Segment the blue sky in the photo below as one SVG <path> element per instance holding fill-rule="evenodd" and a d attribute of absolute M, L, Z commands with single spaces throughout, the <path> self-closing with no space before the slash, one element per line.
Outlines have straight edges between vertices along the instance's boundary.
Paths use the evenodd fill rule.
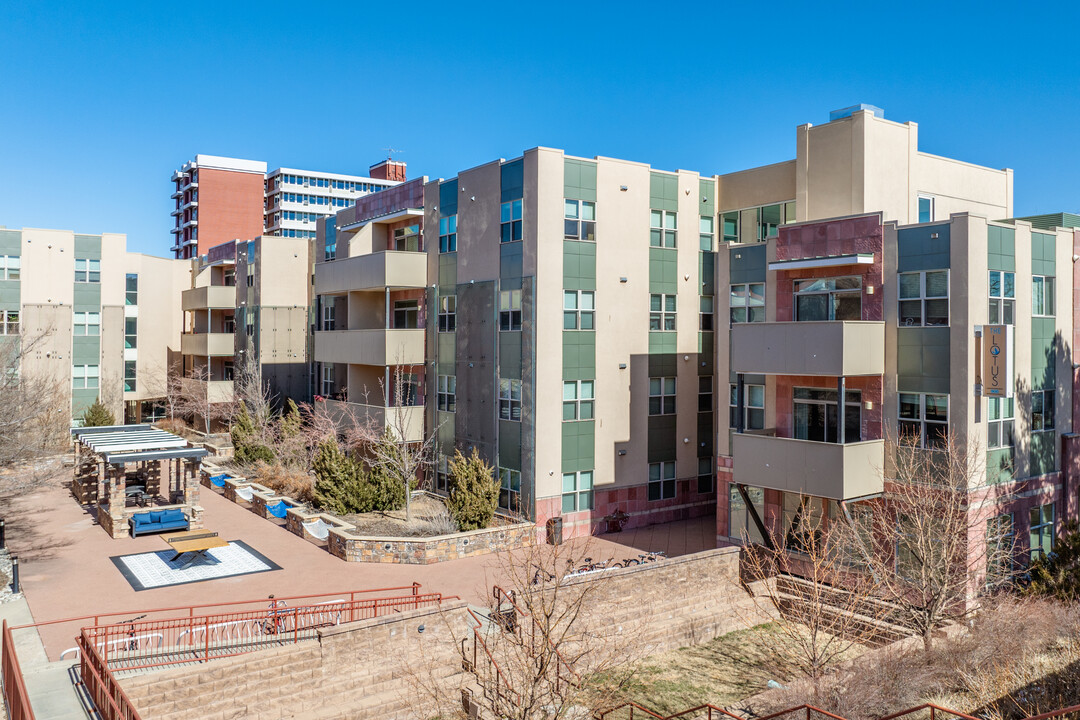
<path fill-rule="evenodd" d="M 570 154 L 611 156 L 713 174 L 791 159 L 797 124 L 826 122 L 830 110 L 862 102 L 881 106 L 891 120 L 919 122 L 921 150 L 1015 171 L 1015 213 L 1080 211 L 1080 53 L 1055 28 L 1075 29 L 1080 23 L 1077 3 L 995 5 L 988 3 L 569 3 L 133 3 L 10 2 L 0 9 L 0 225 L 128 233 L 129 249 L 164 255 L 171 244 L 170 172 L 199 153 L 258 159 L 279 166 L 363 174 L 391 145 L 409 165 L 410 176 L 452 177 L 457 171 L 541 145 L 564 148 Z"/>

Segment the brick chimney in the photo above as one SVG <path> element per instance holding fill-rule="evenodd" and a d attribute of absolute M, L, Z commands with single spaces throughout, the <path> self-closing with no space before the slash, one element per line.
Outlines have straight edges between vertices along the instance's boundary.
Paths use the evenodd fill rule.
<path fill-rule="evenodd" d="M 404 162 L 387 159 L 369 167 L 369 178 L 404 182 L 406 179 L 406 163 Z"/>

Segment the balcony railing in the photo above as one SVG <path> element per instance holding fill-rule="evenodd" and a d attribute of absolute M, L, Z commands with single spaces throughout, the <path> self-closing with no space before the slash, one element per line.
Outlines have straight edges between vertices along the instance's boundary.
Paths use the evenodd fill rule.
<path fill-rule="evenodd" d="M 320 295 L 389 288 L 421 288 L 427 285 L 427 254 L 420 252 L 396 251 L 384 251 L 315 264 L 315 293 Z"/>
<path fill-rule="evenodd" d="M 181 354 L 186 355 L 210 357 L 211 356 L 233 356 L 235 352 L 234 345 L 234 335 L 230 333 L 218 332 L 210 333 L 184 333 L 181 337 Z"/>
<path fill-rule="evenodd" d="M 355 330 L 320 331 L 315 333 L 314 348 L 315 360 L 319 362 L 383 366 L 394 365 L 417 365 L 425 363 L 425 329 L 365 329 Z"/>
<path fill-rule="evenodd" d="M 879 439 L 840 444 L 779 437 L 765 433 L 737 433 L 733 435 L 734 481 L 751 486 L 841 500 L 872 495 L 883 492 L 884 440 Z"/>
<path fill-rule="evenodd" d="M 205 309 L 234 309 L 236 305 L 236 286 L 206 286 L 182 291 L 182 310 L 187 311 Z"/>
<path fill-rule="evenodd" d="M 332 417 L 341 425 L 346 426 L 354 423 L 360 425 L 370 423 L 377 427 L 385 427 L 404 434 L 405 442 L 422 442 L 424 435 L 424 409 L 423 405 L 415 406 L 389 407 L 326 399 L 327 409 Z"/>
<path fill-rule="evenodd" d="M 735 372 L 789 375 L 850 376 L 883 374 L 885 363 L 884 323 L 871 321 L 837 321 L 833 322 L 795 322 L 739 323 L 732 326 L 732 367 Z"/>

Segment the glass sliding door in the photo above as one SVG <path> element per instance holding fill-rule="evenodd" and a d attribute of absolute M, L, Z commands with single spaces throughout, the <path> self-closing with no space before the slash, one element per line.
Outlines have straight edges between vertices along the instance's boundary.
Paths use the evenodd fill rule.
<path fill-rule="evenodd" d="M 795 388 L 793 392 L 793 438 L 798 439 L 834 443 L 838 442 L 838 414 L 837 391 L 814 388 Z M 845 427 L 844 442 L 857 442 L 861 440 L 861 393 L 857 391 L 847 391 L 844 412 Z"/>
<path fill-rule="evenodd" d="M 844 277 L 801 280 L 794 281 L 795 321 L 832 321 L 861 320 L 861 277 Z"/>

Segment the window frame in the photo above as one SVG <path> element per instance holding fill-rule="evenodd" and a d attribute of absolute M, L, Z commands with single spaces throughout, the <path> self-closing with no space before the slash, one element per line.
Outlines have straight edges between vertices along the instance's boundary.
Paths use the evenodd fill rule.
<path fill-rule="evenodd" d="M 699 332 L 715 332 L 715 295 L 699 295 Z M 708 307 L 706 310 L 706 303 Z"/>
<path fill-rule="evenodd" d="M 898 293 L 897 297 L 898 309 L 897 323 L 899 327 L 950 327 L 952 318 L 951 311 L 951 269 L 941 269 L 901 272 L 897 272 Z M 931 273 L 945 273 L 946 283 L 946 294 L 942 296 L 928 296 L 926 291 L 927 283 L 927 276 Z M 946 319 L 945 323 L 927 323 L 927 303 L 944 300 Z M 919 275 L 919 297 L 902 297 L 902 277 L 912 275 Z M 903 309 L 904 303 L 920 302 L 920 323 L 905 322 Z"/>
<path fill-rule="evenodd" d="M 648 397 L 648 416 L 674 415 L 677 411 L 677 376 L 656 376 L 649 378 Z M 660 391 L 654 393 L 654 389 Z M 669 390 L 669 380 L 670 382 L 670 393 Z"/>
<path fill-rule="evenodd" d="M 1056 541 L 1056 532 L 1055 528 L 1057 516 L 1055 503 L 1051 502 L 1029 508 L 1029 557 L 1031 562 L 1053 551 Z M 1044 540 L 1043 535 L 1048 531 L 1049 548 L 1044 547 Z M 1038 546 L 1032 541 L 1037 533 L 1039 537 Z M 1047 520 L 1045 511 L 1048 507 L 1050 516 Z M 1031 522 L 1038 512 L 1038 522 Z"/>
<path fill-rule="evenodd" d="M 72 386 L 73 390 L 86 389 L 99 389 L 100 385 L 100 365 L 72 365 Z M 79 383 L 81 379 L 82 384 Z"/>
<path fill-rule="evenodd" d="M 1033 390 L 1031 394 L 1031 416 L 1029 426 L 1032 432 L 1054 432 L 1056 428 L 1056 388 Z M 1042 408 L 1037 412 L 1037 407 Z"/>
<path fill-rule="evenodd" d="M 101 267 L 101 259 L 81 258 L 74 259 L 74 282 L 87 284 L 100 283 Z"/>
<path fill-rule="evenodd" d="M 595 322 L 595 290 L 570 290 L 564 289 L 563 294 L 564 300 L 563 313 L 564 319 L 563 330 L 577 330 L 592 331 L 596 329 Z M 586 297 L 592 307 L 586 308 L 583 302 Z M 590 327 L 584 327 L 586 317 Z M 571 296 L 573 300 L 573 308 L 570 300 Z"/>
<path fill-rule="evenodd" d="M 437 332 L 456 332 L 456 294 L 448 294 L 446 295 L 439 295 L 438 301 L 437 324 Z"/>
<path fill-rule="evenodd" d="M 744 413 L 743 424 L 743 430 L 765 430 L 765 411 L 766 399 L 765 390 L 766 386 L 762 384 L 756 384 L 744 383 L 744 394 L 743 409 Z M 737 395 L 738 387 L 737 383 L 729 383 L 729 426 L 732 431 L 737 427 Z M 751 404 L 752 394 L 750 389 L 760 389 L 761 404 Z M 760 415 L 760 423 L 755 421 Z"/>
<path fill-rule="evenodd" d="M 500 204 L 500 234 L 499 239 L 501 244 L 523 241 L 523 198 L 517 198 Z"/>
<path fill-rule="evenodd" d="M 1032 275 L 1032 317 L 1056 317 L 1056 276 L 1038 275 Z M 1037 306 L 1036 299 L 1037 287 L 1041 288 L 1041 303 Z M 1037 308 L 1042 312 L 1036 312 Z"/>
<path fill-rule="evenodd" d="M 988 276 L 989 280 L 988 287 L 988 312 L 989 324 L 996 325 L 996 324 L 1015 325 L 1015 272 L 995 270 L 990 270 Z M 1008 277 L 1012 278 L 1012 291 L 1008 295 L 1005 291 L 1006 281 Z M 998 294 L 994 293 L 994 275 L 998 276 L 997 284 Z M 1009 320 L 1005 320 L 1008 313 Z"/>
<path fill-rule="evenodd" d="M 498 467 L 499 490 L 499 507 L 500 507 L 512 512 L 520 512 L 520 493 L 521 471 L 510 468 Z M 507 501 L 504 504 L 504 495 Z"/>
<path fill-rule="evenodd" d="M 10 280 L 12 281 L 21 280 L 21 255 L 4 255 L 0 257 L 0 280 Z"/>
<path fill-rule="evenodd" d="M 335 331 L 336 327 L 336 307 L 334 302 L 326 303 L 325 301 L 322 305 L 322 310 L 321 327 L 322 331 Z"/>
<path fill-rule="evenodd" d="M 675 461 L 663 461 L 648 464 L 647 502 L 654 502 L 673 499 L 677 498 L 677 470 Z M 655 480 L 653 468 L 657 468 Z"/>
<path fill-rule="evenodd" d="M 678 245 L 678 212 L 658 209 L 650 207 L 650 247 L 665 249 L 676 249 Z M 659 215 L 659 225 L 655 222 Z"/>
<path fill-rule="evenodd" d="M 947 438 L 951 421 L 951 395 L 942 393 L 914 393 L 900 392 L 898 396 L 898 425 L 901 429 L 902 442 L 909 442 L 903 439 L 903 424 L 910 424 L 919 423 L 918 443 L 915 447 L 935 450 L 940 448 L 940 444 L 930 443 L 927 431 L 927 426 L 944 426 L 945 432 L 939 436 L 943 439 Z M 945 421 L 933 420 L 926 420 L 926 401 L 927 397 L 945 397 Z M 903 396 L 914 396 L 919 398 L 919 418 L 907 418 L 902 415 L 904 404 L 902 400 Z"/>
<path fill-rule="evenodd" d="M 522 289 L 514 290 L 501 290 L 499 294 L 499 331 L 504 332 L 516 332 L 522 330 Z"/>
<path fill-rule="evenodd" d="M 437 375 L 437 410 L 452 413 L 456 413 L 456 375 Z"/>
<path fill-rule="evenodd" d="M 508 378 L 499 378 L 499 419 L 514 422 L 521 422 L 522 406 L 522 381 Z"/>
<path fill-rule="evenodd" d="M 566 514 L 575 512 L 590 511 L 594 509 L 594 487 L 595 481 L 594 470 L 581 470 L 572 472 L 566 472 L 562 473 L 561 514 Z M 571 503 L 568 509 L 568 499 Z"/>
<path fill-rule="evenodd" d="M 765 308 L 766 304 L 765 292 L 766 288 L 766 282 L 755 282 L 753 283 L 737 283 L 729 285 L 729 305 L 730 325 L 749 322 L 765 322 L 766 318 Z M 741 304 L 735 302 L 737 288 L 743 288 Z M 753 291 L 754 287 L 760 287 L 760 302 L 757 301 Z M 736 314 L 739 309 L 743 311 L 745 319 L 737 319 Z M 760 308 L 760 312 L 756 313 L 751 311 Z"/>
<path fill-rule="evenodd" d="M 595 419 L 595 379 L 586 380 L 563 380 L 563 409 L 562 422 L 570 422 L 590 421 Z M 587 388 L 588 397 L 584 396 Z M 572 411 L 568 417 L 568 410 Z M 567 396 L 569 390 L 571 395 Z"/>
<path fill-rule="evenodd" d="M 677 294 L 659 293 L 650 293 L 649 326 L 649 332 L 677 332 L 678 300 Z M 659 299 L 659 307 L 654 309 L 656 299 Z M 672 309 L 668 310 L 669 304 Z"/>
<path fill-rule="evenodd" d="M 457 251 L 457 213 L 453 215 L 446 216 L 439 218 L 439 254 L 452 253 Z"/>
<path fill-rule="evenodd" d="M 917 224 L 929 223 L 934 221 L 936 213 L 936 196 L 920 193 L 917 196 Z M 922 205 L 923 201 L 927 201 L 929 206 L 927 212 L 928 217 L 923 220 L 923 212 Z"/>
<path fill-rule="evenodd" d="M 5 311 L 0 311 L 0 335 L 9 336 L 16 336 L 21 334 L 20 330 L 21 310 L 7 310 Z"/>
<path fill-rule="evenodd" d="M 987 446 L 988 450 L 1015 448 L 1015 403 L 1014 398 L 988 397 L 987 420 L 988 435 Z M 1006 435 L 1009 440 L 1005 442 Z"/>
<path fill-rule="evenodd" d="M 76 337 L 100 337 L 101 333 L 101 313 L 92 311 L 73 311 L 73 319 L 72 334 Z M 91 316 L 96 316 L 96 322 L 91 322 Z M 96 331 L 90 331 L 96 327 Z"/>
<path fill-rule="evenodd" d="M 595 201 L 587 201 L 570 198 L 564 198 L 564 238 L 587 242 L 596 242 L 595 236 L 596 216 Z M 591 219 L 584 218 L 586 207 L 591 208 Z M 574 216 L 570 214 L 570 204 L 574 203 Z"/>

